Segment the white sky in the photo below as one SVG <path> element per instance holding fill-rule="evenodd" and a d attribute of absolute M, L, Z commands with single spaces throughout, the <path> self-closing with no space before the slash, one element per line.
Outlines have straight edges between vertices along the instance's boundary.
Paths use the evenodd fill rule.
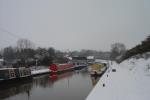
<path fill-rule="evenodd" d="M 53 47 L 57 49 L 64 50 L 73 50 L 88 49 L 108 51 L 110 50 L 110 46 L 112 43 L 119 42 L 124 43 L 129 49 L 142 41 L 147 35 L 147 33 L 150 33 L 150 0 L 0 0 L 0 48 L 6 47 L 6 46 L 15 44 L 18 38 L 18 37 L 13 36 L 1 30 L 4 29 L 15 34 L 20 37 L 29 39 L 34 42 L 37 46 L 48 47 Z"/>

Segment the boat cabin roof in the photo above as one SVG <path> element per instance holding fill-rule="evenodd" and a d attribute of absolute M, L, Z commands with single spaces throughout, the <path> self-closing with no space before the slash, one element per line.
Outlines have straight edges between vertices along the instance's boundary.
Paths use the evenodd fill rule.
<path fill-rule="evenodd" d="M 87 60 L 87 58 L 85 57 L 72 57 L 72 60 Z"/>
<path fill-rule="evenodd" d="M 0 68 L 0 70 L 4 70 L 13 69 L 17 69 L 15 68 Z"/>

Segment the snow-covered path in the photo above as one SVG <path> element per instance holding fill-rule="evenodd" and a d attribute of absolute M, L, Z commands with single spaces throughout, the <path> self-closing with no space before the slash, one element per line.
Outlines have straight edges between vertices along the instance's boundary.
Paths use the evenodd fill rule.
<path fill-rule="evenodd" d="M 104 74 L 95 87 L 89 95 L 86 100 L 101 100 L 99 99 L 106 100 L 150 100 L 150 59 L 147 60 L 143 59 L 136 60 L 134 59 L 129 59 L 131 60 L 124 61 L 124 62 L 120 64 L 115 64 L 117 63 L 112 64 L 105 74 Z M 116 72 L 112 72 L 112 69 L 116 69 Z"/>

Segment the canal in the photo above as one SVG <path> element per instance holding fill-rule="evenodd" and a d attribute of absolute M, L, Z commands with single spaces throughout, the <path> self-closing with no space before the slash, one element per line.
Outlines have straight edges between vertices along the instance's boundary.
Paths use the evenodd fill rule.
<path fill-rule="evenodd" d="M 2 87 L 0 87 L 0 100 L 85 100 L 85 99 L 88 95 L 98 80 L 98 79 L 91 77 L 87 68 L 86 68 L 79 71 L 73 71 L 60 74 L 54 77 L 50 77 L 50 75 L 48 74 L 38 76 L 31 78 L 33 79 L 25 80 L 23 81 L 10 84 L 6 84 Z"/>

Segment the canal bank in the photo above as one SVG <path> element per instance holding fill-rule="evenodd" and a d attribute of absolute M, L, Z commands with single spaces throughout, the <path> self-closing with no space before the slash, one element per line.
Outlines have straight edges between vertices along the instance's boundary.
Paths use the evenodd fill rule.
<path fill-rule="evenodd" d="M 136 59 L 132 58 L 123 62 L 120 64 L 113 63 L 106 72 L 101 78 L 99 82 L 97 83 L 95 87 L 90 93 L 86 99 L 87 100 L 101 100 L 99 99 L 106 100 L 149 100 L 150 96 L 149 94 L 150 92 L 150 86 L 149 88 L 150 80 L 150 59 L 142 59 L 144 58 Z"/>

